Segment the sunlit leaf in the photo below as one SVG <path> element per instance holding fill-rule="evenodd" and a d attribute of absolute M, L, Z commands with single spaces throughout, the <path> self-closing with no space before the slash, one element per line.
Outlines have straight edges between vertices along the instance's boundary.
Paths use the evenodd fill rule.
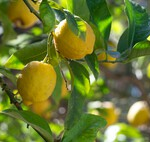
<path fill-rule="evenodd" d="M 73 33 L 83 40 L 85 41 L 86 35 L 86 25 L 84 21 L 79 17 L 76 17 L 69 12 L 70 11 L 65 11 L 66 15 L 66 19 L 69 27 L 73 32 Z"/>
<path fill-rule="evenodd" d="M 96 137 L 98 130 L 106 125 L 106 123 L 105 119 L 104 119 L 99 116 L 88 114 L 84 114 L 84 116 L 83 114 L 79 120 L 78 118 L 78 121 L 70 130 L 65 132 L 64 135 L 62 142 L 71 142 L 69 141 L 76 142 L 93 142 L 96 138 Z"/>
<path fill-rule="evenodd" d="M 140 42 L 136 44 L 135 45 L 131 50 L 127 59 L 125 60 L 124 61 L 124 62 L 128 62 L 136 58 L 143 56 L 150 55 L 150 41 L 144 41 Z"/>
<path fill-rule="evenodd" d="M 73 61 L 71 61 L 70 65 L 72 72 L 73 76 L 72 81 L 73 79 L 73 89 L 69 99 L 68 106 L 68 111 L 67 116 L 65 122 L 65 129 L 69 129 L 77 123 L 77 122 L 80 118 L 83 113 L 83 106 L 85 98 L 88 93 L 90 89 L 89 74 L 85 67 L 77 62 Z"/>
<path fill-rule="evenodd" d="M 126 50 L 127 50 L 133 47 L 136 43 L 146 39 L 150 33 L 150 27 L 149 25 L 150 19 L 145 9 L 139 5 L 129 0 L 125 0 L 125 4 L 126 6 L 125 11 L 127 15 L 128 19 L 129 22 L 128 27 L 125 31 L 120 38 L 118 45 L 118 51 L 122 53 Z"/>
<path fill-rule="evenodd" d="M 1 114 L 6 114 L 4 115 L 10 116 L 14 118 L 19 119 L 23 121 L 31 126 L 47 141 L 49 142 L 53 142 L 52 133 L 48 124 L 44 119 L 37 115 L 29 111 L 21 111 L 9 109 L 2 111 Z"/>
<path fill-rule="evenodd" d="M 43 24 L 44 32 L 51 32 L 53 29 L 55 25 L 55 15 L 51 7 L 48 3 L 47 0 L 42 0 L 42 2 L 41 2 L 39 10 L 40 10 L 40 16 L 42 20 Z"/>
<path fill-rule="evenodd" d="M 25 47 L 19 50 L 13 54 L 11 56 L 7 61 L 5 64 L 5 67 L 13 69 L 21 69 L 25 66 L 24 65 L 31 61 L 36 60 L 40 60 L 38 61 L 44 60 L 42 59 L 46 56 L 47 48 L 47 41 L 45 40 L 38 42 L 28 45 Z"/>
<path fill-rule="evenodd" d="M 91 55 L 87 55 L 85 58 L 85 59 L 87 63 L 94 75 L 95 79 L 97 79 L 100 72 L 99 69 L 99 64 L 97 56 L 93 53 Z"/>
<path fill-rule="evenodd" d="M 82 18 L 83 20 L 88 21 L 89 21 L 90 14 L 89 11 L 86 1 L 87 0 L 67 0 L 67 9 L 74 14 Z"/>
<path fill-rule="evenodd" d="M 97 26 L 99 31 L 100 31 L 102 35 L 105 40 L 108 40 L 110 32 L 111 25 L 112 19 L 111 15 L 107 6 L 106 0 L 87 0 L 87 4 L 89 8 L 91 17 L 91 22 Z"/>

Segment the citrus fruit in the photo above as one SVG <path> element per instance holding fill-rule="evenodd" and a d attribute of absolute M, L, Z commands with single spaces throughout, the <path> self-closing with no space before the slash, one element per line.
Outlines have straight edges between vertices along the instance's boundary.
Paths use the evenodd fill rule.
<path fill-rule="evenodd" d="M 89 112 L 96 115 L 99 115 L 105 119 L 106 119 L 107 123 L 107 126 L 111 125 L 117 122 L 118 121 L 119 113 L 120 113 L 118 108 L 115 106 L 113 102 L 108 101 L 102 102 L 96 101 L 94 102 L 89 104 L 89 108 L 90 110 Z"/>
<path fill-rule="evenodd" d="M 148 104 L 144 101 L 139 101 L 137 102 L 136 102 L 130 107 L 127 115 L 127 119 L 130 124 L 134 126 L 138 126 L 146 124 L 148 124 L 148 123 L 150 120 L 150 110 Z"/>
<path fill-rule="evenodd" d="M 26 5 L 23 0 L 11 0 L 8 7 L 8 16 L 13 23 L 14 23 L 16 27 L 23 28 L 28 28 L 32 26 L 37 22 L 38 18 L 32 13 L 31 13 L 29 9 Z M 39 5 L 38 4 L 34 4 L 31 0 L 29 0 L 29 2 L 33 8 L 37 10 L 39 9 Z"/>
<path fill-rule="evenodd" d="M 54 42 L 55 46 L 61 55 L 69 59 L 80 59 L 87 55 L 87 54 L 91 54 L 93 51 L 95 40 L 95 36 L 93 31 L 89 24 L 85 22 L 86 28 L 86 34 L 85 41 L 81 39 L 81 38 L 74 34 L 72 30 L 69 27 L 66 19 L 62 21 L 61 21 L 58 26 L 55 30 L 54 35 Z"/>
<path fill-rule="evenodd" d="M 33 103 L 30 107 L 33 112 L 47 119 L 49 119 L 51 115 L 50 111 L 49 111 L 51 104 L 50 100 L 48 98 L 47 100 L 39 102 L 37 102 Z"/>
<path fill-rule="evenodd" d="M 114 104 L 114 103 L 107 101 L 105 102 L 103 102 L 102 105 L 102 109 L 103 111 L 100 115 L 105 118 L 107 122 L 107 126 L 111 125 L 117 122 L 118 120 L 119 112 L 115 105 Z"/>
<path fill-rule="evenodd" d="M 56 74 L 54 69 L 52 65 L 45 63 L 37 61 L 33 61 L 29 63 L 28 63 L 21 72 L 20 76 L 18 77 L 17 84 L 18 91 L 22 98 L 24 104 L 27 105 L 31 105 L 32 103 L 39 102 L 43 101 L 48 99 L 48 98 L 52 93 L 55 87 L 56 81 Z"/>

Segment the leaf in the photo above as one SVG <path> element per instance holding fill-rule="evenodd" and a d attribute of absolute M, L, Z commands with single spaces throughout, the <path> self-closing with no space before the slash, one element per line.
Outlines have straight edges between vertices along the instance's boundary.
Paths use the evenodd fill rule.
<path fill-rule="evenodd" d="M 85 98 L 88 93 L 90 89 L 89 74 L 85 67 L 77 62 L 73 61 L 71 61 L 70 63 L 70 67 L 73 75 L 72 81 L 73 79 L 73 89 L 68 102 L 68 111 L 67 116 L 65 122 L 65 129 L 68 130 L 75 125 L 80 118 L 83 112 L 83 106 Z"/>
<path fill-rule="evenodd" d="M 56 68 L 55 66 L 56 75 L 57 73 L 57 78 L 55 88 L 53 92 L 52 97 L 57 104 L 58 104 L 61 98 L 61 94 L 62 84 L 62 78 L 59 66 L 57 66 Z"/>
<path fill-rule="evenodd" d="M 85 58 L 86 61 L 89 67 L 93 73 L 96 80 L 97 78 L 98 80 L 98 76 L 100 72 L 99 69 L 99 64 L 98 59 L 95 53 L 90 54 L 92 55 L 87 55 Z"/>
<path fill-rule="evenodd" d="M 128 57 L 125 61 L 124 59 L 124 62 L 128 62 L 136 58 L 143 56 L 150 55 L 150 41 L 144 41 L 140 42 L 136 44 L 135 45 L 131 50 L 131 52 L 130 52 Z"/>
<path fill-rule="evenodd" d="M 87 0 L 87 4 L 90 11 L 91 19 L 89 20 L 98 27 L 98 29 L 102 35 L 105 40 L 107 41 L 109 37 L 110 33 L 111 26 L 112 20 L 112 19 L 111 15 L 107 6 L 106 0 Z"/>
<path fill-rule="evenodd" d="M 51 7 L 48 3 L 47 0 L 42 0 L 42 1 L 39 8 L 40 14 L 40 16 L 42 20 L 44 30 L 45 34 L 47 32 L 51 32 L 53 29 L 55 25 L 55 15 Z"/>
<path fill-rule="evenodd" d="M 69 27 L 75 35 L 76 35 L 80 38 L 85 41 L 86 35 L 86 25 L 84 21 L 79 17 L 76 16 L 75 18 L 74 15 L 73 16 L 70 12 L 66 11 L 65 10 L 66 15 L 66 19 Z"/>
<path fill-rule="evenodd" d="M 42 59 L 46 56 L 47 48 L 47 42 L 46 40 L 42 40 L 42 41 L 27 45 L 27 46 L 19 50 L 10 56 L 10 57 L 5 64 L 5 67 L 13 69 L 21 69 L 25 66 L 24 65 L 31 61 L 36 60 L 44 60 Z"/>
<path fill-rule="evenodd" d="M 12 81 L 14 85 L 16 85 L 16 81 L 17 79 L 9 70 L 5 68 L 0 66 L 0 73 L 2 74 Z"/>
<path fill-rule="evenodd" d="M 4 32 L 3 35 L 2 40 L 4 43 L 8 41 L 9 40 L 16 38 L 17 35 L 14 30 L 12 26 L 12 24 L 10 20 L 6 14 L 7 12 L 7 7 L 8 1 L 6 0 L 4 1 L 0 1 L 0 21 L 1 21 Z"/>
<path fill-rule="evenodd" d="M 52 133 L 47 122 L 44 119 L 37 115 L 29 111 L 21 111 L 10 109 L 6 109 L 8 110 L 5 110 L 1 112 L 0 113 L 5 114 L 5 115 L 10 116 L 14 118 L 19 119 L 23 121 L 28 124 L 38 132 L 45 140 L 49 142 L 53 142 Z"/>
<path fill-rule="evenodd" d="M 76 15 L 82 18 L 83 20 L 88 21 L 89 21 L 90 13 L 87 5 L 86 0 L 67 0 L 67 9 L 75 15 Z"/>
<path fill-rule="evenodd" d="M 146 11 L 146 9 L 137 4 L 136 3 L 129 0 L 125 0 L 125 4 L 126 6 L 125 11 L 127 15 L 129 23 L 128 27 L 125 31 L 121 37 L 119 41 L 118 47 L 118 51 L 122 53 L 126 50 L 127 50 L 133 47 L 136 43 L 146 39 L 150 34 L 150 27 L 149 25 L 150 19 Z"/>
<path fill-rule="evenodd" d="M 62 142 L 93 142 L 96 138 L 97 133 L 102 126 L 103 128 L 106 124 L 106 123 L 105 119 L 104 119 L 99 116 L 90 114 L 84 114 L 79 120 L 78 118 L 78 123 L 72 127 L 68 132 L 67 130 L 64 134 L 64 138 L 63 136 Z"/>

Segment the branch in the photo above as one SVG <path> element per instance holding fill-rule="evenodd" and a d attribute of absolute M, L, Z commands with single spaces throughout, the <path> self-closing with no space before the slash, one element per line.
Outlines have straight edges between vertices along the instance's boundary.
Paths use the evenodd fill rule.
<path fill-rule="evenodd" d="M 3 91 L 5 91 L 8 96 L 10 100 L 10 103 L 15 105 L 18 110 L 23 110 L 20 103 L 13 97 L 15 96 L 7 86 L 3 81 L 1 77 L 0 78 L 0 86 L 1 86 Z"/>
<path fill-rule="evenodd" d="M 30 12 L 34 14 L 41 22 L 42 20 L 39 15 L 39 14 L 31 5 L 28 1 L 29 0 L 23 0 L 27 7 L 29 8 Z"/>

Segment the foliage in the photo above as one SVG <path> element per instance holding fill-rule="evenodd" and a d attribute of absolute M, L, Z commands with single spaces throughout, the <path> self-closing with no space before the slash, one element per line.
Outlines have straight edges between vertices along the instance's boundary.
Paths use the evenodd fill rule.
<path fill-rule="evenodd" d="M 28 2 L 30 0 L 23 0 L 31 12 L 36 15 L 39 20 L 32 26 L 25 29 L 17 26 L 9 18 L 6 12 L 9 5 L 9 1 L 0 1 L 0 19 L 2 32 L 0 28 L 0 83 L 2 90 L 0 90 L 0 108 L 2 111 L 0 114 L 0 126 L 2 126 L 2 120 L 6 118 L 6 116 L 10 116 L 16 119 L 10 119 L 11 122 L 7 122 L 9 129 L 14 121 L 19 127 L 23 124 L 16 120 L 21 120 L 26 123 L 28 127 L 32 127 L 38 134 L 33 134 L 37 139 L 36 141 L 43 139 L 48 142 L 58 141 L 67 142 L 92 142 L 97 139 L 105 141 L 104 137 L 107 133 L 102 134 L 107 125 L 106 120 L 100 116 L 87 113 L 87 104 L 91 101 L 98 101 L 108 99 L 106 96 L 111 90 L 108 86 L 109 83 L 115 85 L 116 81 L 119 77 L 128 78 L 132 77 L 131 81 L 141 89 L 142 94 L 145 93 L 135 78 L 137 71 L 141 71 L 146 72 L 143 67 L 143 65 L 148 66 L 146 60 L 150 54 L 150 41 L 147 39 L 150 34 L 150 17 L 145 8 L 138 4 L 130 0 L 125 0 L 119 10 L 117 6 L 117 2 L 111 3 L 111 1 L 101 0 L 43 0 L 39 5 L 39 9 L 38 13 Z M 29 107 L 24 106 L 20 100 L 21 96 L 17 93 L 16 80 L 21 69 L 31 61 L 42 61 L 52 65 L 56 71 L 57 77 L 56 85 L 52 95 L 49 99 L 51 100 L 51 105 L 48 111 L 52 112 L 52 118 L 46 121 L 40 116 L 32 112 Z M 68 59 L 62 56 L 56 48 L 53 38 L 54 33 L 57 26 L 63 19 L 66 19 L 70 29 L 80 39 L 84 41 L 86 36 L 86 29 L 83 20 L 89 24 L 93 30 L 96 39 L 93 53 L 77 60 Z M 118 134 L 122 134 L 130 136 L 132 138 L 143 140 L 142 134 L 135 129 L 124 124 L 118 124 L 118 126 L 122 128 L 120 133 L 119 132 L 115 134 L 117 142 Z M 113 21 L 117 16 L 117 11 L 122 11 L 122 6 L 124 9 L 124 13 L 119 12 L 118 21 L 124 21 L 124 28 L 118 37 L 113 35 Z M 63 98 L 61 95 L 61 88 L 63 80 L 65 81 L 65 86 L 68 90 L 67 95 Z M 117 65 L 120 63 L 115 69 L 106 69 L 102 63 L 114 63 Z M 116 70 L 121 68 L 122 63 L 128 63 L 123 73 L 119 74 Z M 8 140 L 15 141 L 8 132 L 8 138 L 4 134 L 1 139 L 1 133 L 0 136 L 0 140 Z M 118 85 L 122 85 L 121 88 L 117 87 L 118 92 L 126 89 L 127 86 L 119 82 Z M 106 54 L 105 58 L 100 60 L 97 57 L 102 54 Z M 115 60 L 109 60 L 108 56 L 112 56 Z M 135 62 L 139 60 L 139 64 L 134 66 Z M 112 77 L 115 81 L 111 83 L 111 79 Z M 9 99 L 14 106 L 9 104 Z M 42 136 L 39 139 L 35 136 Z M 64 103 L 66 106 L 61 107 Z M 113 96 L 111 96 L 111 100 L 113 100 Z M 59 120 L 59 124 L 55 123 Z M 21 134 L 23 130 L 21 126 Z M 134 68 L 127 68 L 132 66 Z M 131 77 L 127 75 L 130 73 Z M 60 109 L 62 112 L 58 113 Z M 32 1 L 36 3 L 36 0 Z"/>

